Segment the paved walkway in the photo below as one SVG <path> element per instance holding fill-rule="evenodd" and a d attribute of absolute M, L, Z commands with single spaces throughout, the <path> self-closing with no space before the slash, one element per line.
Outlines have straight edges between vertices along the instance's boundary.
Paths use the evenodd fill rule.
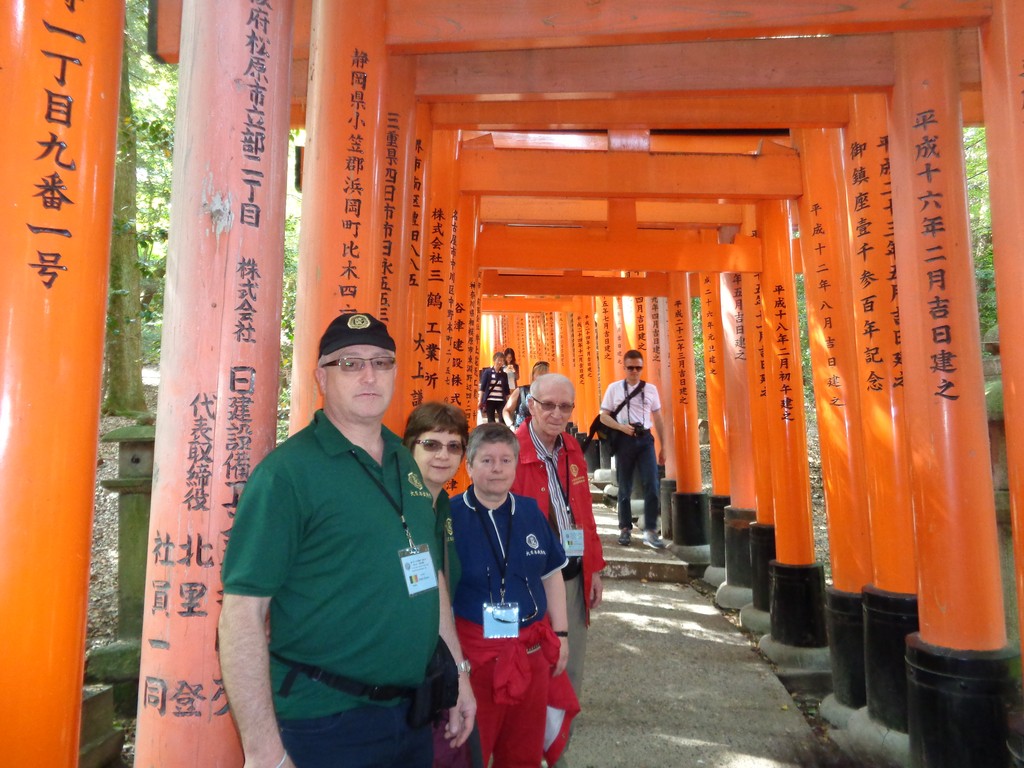
<path fill-rule="evenodd" d="M 833 766 L 832 751 L 821 745 L 795 703 L 749 640 L 703 595 L 685 584 L 685 569 L 677 582 L 618 578 L 605 579 L 604 605 L 594 614 L 588 642 L 582 709 L 568 757 L 572 768 L 649 768 L 705 766 L 712 768 L 767 768 L 773 766 Z M 616 544 L 616 522 L 612 510 L 594 505 L 607 559 L 617 564 L 612 572 L 624 572 L 619 564 L 623 558 L 650 565 L 659 576 L 676 557 L 669 551 L 657 551 L 642 545 L 636 534 L 629 549 Z"/>

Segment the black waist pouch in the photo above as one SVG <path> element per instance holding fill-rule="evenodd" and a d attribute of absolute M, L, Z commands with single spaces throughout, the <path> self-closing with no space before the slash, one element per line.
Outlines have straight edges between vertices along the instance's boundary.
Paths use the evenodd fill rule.
<path fill-rule="evenodd" d="M 413 728 L 418 728 L 433 722 L 443 710 L 453 707 L 458 702 L 459 682 L 459 673 L 453 657 L 443 639 L 439 637 L 435 650 L 428 664 L 424 681 L 413 693 L 408 714 L 408 725 Z"/>

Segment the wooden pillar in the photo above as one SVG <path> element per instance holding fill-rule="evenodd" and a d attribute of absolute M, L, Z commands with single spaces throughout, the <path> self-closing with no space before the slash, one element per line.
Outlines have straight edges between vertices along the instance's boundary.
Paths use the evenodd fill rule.
<path fill-rule="evenodd" d="M 921 591 L 919 595 L 922 640 L 949 648 L 998 649 L 1006 643 L 1000 584 L 974 284 L 969 247 L 960 116 L 954 65 L 954 43 L 946 33 L 900 35 L 897 46 L 898 86 L 894 92 L 891 134 L 897 270 L 900 275 L 900 309 L 912 466 L 919 479 L 915 509 Z"/>
<path fill-rule="evenodd" d="M 768 441 L 768 398 L 767 331 L 761 273 L 745 273 L 742 278 L 747 335 L 746 346 L 748 357 L 747 372 L 751 430 L 754 465 L 755 495 L 758 524 L 775 527 L 775 498 L 772 490 L 771 467 L 774 460 Z"/>
<path fill-rule="evenodd" d="M 753 429 L 750 410 L 749 385 L 747 370 L 749 362 L 748 335 L 749 314 L 743 288 L 743 275 L 739 273 L 723 273 L 721 281 L 721 298 L 724 336 L 723 352 L 727 397 L 725 401 L 727 423 L 736 426 L 729 432 L 728 455 L 730 470 L 730 503 L 735 507 L 752 510 L 756 509 L 755 479 L 753 449 Z"/>
<path fill-rule="evenodd" d="M 775 535 L 776 557 L 770 564 L 771 635 L 761 640 L 761 647 L 771 657 L 782 646 L 812 651 L 827 645 L 824 611 L 824 573 L 821 565 L 816 563 L 810 501 L 800 337 L 789 207 L 788 202 L 766 202 L 759 205 L 759 227 L 765 244 L 762 277 L 762 292 L 766 336 L 768 440 L 772 455 L 772 486 L 775 499 Z M 816 658 L 828 669 L 827 653 Z M 802 667 L 814 666 L 816 661 L 808 660 Z"/>
<path fill-rule="evenodd" d="M 607 388 L 617 377 L 618 366 L 615 359 L 615 350 L 614 337 L 615 331 L 613 306 L 614 298 L 606 296 L 596 298 L 597 310 L 597 319 L 596 323 L 598 336 L 597 340 L 598 356 L 599 388 L 599 400 Z"/>
<path fill-rule="evenodd" d="M 826 506 L 828 510 L 829 542 L 834 588 L 857 595 L 873 576 L 864 476 L 864 463 L 859 392 L 855 384 L 857 380 L 850 281 L 849 244 L 846 236 L 849 220 L 844 189 L 841 137 L 837 129 L 804 129 L 794 132 L 802 160 L 804 193 L 799 202 L 800 245 L 803 259 L 810 349 Z"/>
<path fill-rule="evenodd" d="M 650 344 L 650 367 L 657 372 L 657 380 L 662 403 L 662 418 L 667 433 L 663 440 L 665 476 L 673 481 L 670 485 L 670 491 L 674 493 L 676 464 L 673 430 L 674 420 L 674 400 L 671 396 L 670 384 L 671 380 L 670 351 L 668 325 L 669 315 L 667 298 L 663 296 L 650 298 L 649 332 Z M 663 534 L 666 519 L 670 530 L 670 509 L 665 509 L 665 498 L 671 499 L 663 487 L 662 496 L 663 514 L 662 518 Z"/>
<path fill-rule="evenodd" d="M 411 320 L 413 304 L 409 295 L 415 292 L 408 285 L 410 270 L 408 254 L 411 233 L 415 232 L 418 248 L 420 207 L 416 207 L 414 219 L 410 214 L 422 184 L 422 176 L 418 175 L 421 117 L 416 108 L 414 92 L 415 73 L 414 62 L 411 58 L 390 56 L 386 66 L 384 134 L 382 145 L 382 177 L 378 195 L 380 208 L 380 250 L 373 255 L 379 262 L 379 303 L 375 315 L 388 325 L 390 333 L 395 340 L 398 365 L 395 392 L 384 418 L 384 424 L 400 435 L 410 411 L 408 377 L 415 355 L 412 347 L 413 331 Z"/>
<path fill-rule="evenodd" d="M 905 428 L 904 383 L 892 211 L 892 193 L 886 96 L 869 94 L 851 97 L 851 120 L 846 133 L 848 195 L 852 234 L 850 284 L 852 288 L 855 332 L 859 339 L 857 383 L 861 402 L 861 419 L 865 455 L 871 457 L 871 471 L 865 475 L 873 554 L 873 584 L 885 591 L 913 595 L 917 587 L 911 484 Z"/>
<path fill-rule="evenodd" d="M 955 35 L 952 31 L 896 35 L 891 139 L 897 270 L 900 277 L 900 309 L 912 469 L 915 475 L 915 528 L 919 569 L 919 631 L 907 639 L 909 731 L 912 755 L 925 765 L 1001 764 L 1008 759 L 1000 682 L 1009 678 L 1007 652 L 975 292 L 969 244 Z M 988 691 L 969 700 L 956 695 L 957 685 L 936 685 L 936 680 L 960 681 L 987 681 Z M 935 728 L 956 722 L 960 727 Z"/>
<path fill-rule="evenodd" d="M 802 160 L 804 194 L 799 201 L 800 242 L 804 266 L 808 329 L 832 570 L 832 583 L 826 591 L 828 632 L 833 685 L 836 700 L 853 710 L 866 704 L 863 588 L 870 584 L 873 575 L 865 473 L 852 294 L 849 233 L 851 224 L 846 202 L 841 135 L 838 129 L 804 129 L 793 132 Z"/>
<path fill-rule="evenodd" d="M 452 251 L 456 247 L 459 228 L 457 210 L 459 199 L 457 188 L 458 169 L 457 164 L 460 136 L 457 131 L 435 130 L 431 144 L 431 154 L 427 169 L 428 174 L 424 240 L 420 271 L 422 284 L 420 296 L 425 306 L 423 323 L 414 340 L 415 356 L 409 361 L 413 382 L 413 406 L 432 400 L 444 399 L 446 394 L 444 362 L 451 351 L 445 344 L 446 313 L 445 304 L 448 288 L 451 282 Z M 490 351 L 480 367 L 491 366 Z M 476 370 L 474 380 L 478 382 Z"/>
<path fill-rule="evenodd" d="M 0 201 L 3 277 L 0 283 L 0 346 L 3 350 L 3 373 L 0 377 L 0 479 L 3 500 L 0 522 L 4 534 L 0 558 L 0 608 L 5 617 L 0 672 L 6 694 L 0 706 L 5 738 L 3 762 L 12 765 L 77 765 L 96 454 L 104 334 L 124 5 L 120 1 L 70 4 L 59 0 L 0 5 L 0 83 L 6 111 Z"/>
<path fill-rule="evenodd" d="M 671 386 L 665 394 L 673 398 L 673 428 L 676 464 L 675 469 L 676 491 L 680 493 L 702 494 L 703 486 L 701 474 L 696 382 L 695 378 L 694 337 L 688 274 L 674 271 L 669 276 L 669 301 L 672 344 L 669 351 L 671 364 Z"/>
<path fill-rule="evenodd" d="M 290 428 L 293 433 L 307 424 L 321 400 L 312 373 L 316 366 L 319 336 L 335 315 L 350 311 L 379 312 L 380 300 L 380 241 L 383 214 L 380 182 L 383 175 L 384 88 L 387 56 L 384 41 L 384 0 L 313 0 L 311 29 L 309 97 L 302 220 L 300 236 L 290 414 Z"/>
<path fill-rule="evenodd" d="M 765 245 L 761 287 L 766 366 L 767 435 L 772 457 L 771 466 L 772 486 L 775 503 L 776 545 L 779 562 L 790 565 L 807 565 L 815 562 L 810 502 L 801 353 L 794 263 L 792 250 L 789 203 L 760 203 L 759 229 Z"/>
<path fill-rule="evenodd" d="M 405 169 L 403 175 L 406 180 L 403 207 L 406 223 L 404 230 L 405 244 L 398 266 L 399 298 L 405 308 L 392 320 L 390 331 L 396 343 L 397 366 L 395 393 L 389 412 L 389 421 L 401 421 L 401 414 L 407 414 L 415 407 L 419 391 L 415 377 L 418 367 L 416 362 L 424 353 L 424 344 L 420 339 L 426 313 L 425 284 L 424 244 L 428 230 L 425 217 L 426 168 L 430 154 L 432 132 L 429 110 L 421 104 L 416 109 L 413 129 L 405 138 Z M 475 350 L 472 355 L 475 361 Z"/>
<path fill-rule="evenodd" d="M 469 334 L 474 296 L 474 281 L 477 274 L 476 261 L 476 224 L 479 214 L 479 198 L 462 195 L 459 202 L 459 226 L 453 250 L 452 278 L 449 290 L 446 342 L 451 351 L 449 358 L 450 382 L 446 400 L 462 409 L 471 423 L 476 410 L 478 385 L 477 368 L 470 339 L 474 337 Z"/>
<path fill-rule="evenodd" d="M 175 134 L 174 176 L 158 408 L 136 743 L 138 765 L 241 765 L 242 755 L 220 676 L 216 642 L 220 603 L 220 568 L 236 504 L 251 469 L 275 444 L 278 387 L 281 287 L 288 138 L 289 48 L 293 21 L 290 1 L 257 8 L 241 3 L 227 8 L 196 0 L 184 3 L 180 87 Z"/>
<path fill-rule="evenodd" d="M 1024 250 L 1024 151 L 1024 107 L 1020 85 L 1024 76 L 1024 6 L 1011 0 L 994 0 L 991 21 L 982 28 L 982 75 L 990 193 L 1000 336 L 1008 340 L 1024 339 L 1024 314 L 1018 304 L 1024 294 L 1024 264 L 1020 257 Z M 1024 605 L 1024 402 L 1021 389 L 1024 381 L 1024 351 L 1018 343 L 1008 343 L 1000 347 L 1003 384 L 1004 422 L 1006 431 L 1011 511 L 1014 534 L 1018 606 Z M 1018 610 L 1019 637 L 1024 639 L 1024 614 Z"/>
<path fill-rule="evenodd" d="M 710 439 L 710 447 L 712 478 L 712 494 L 724 496 L 729 495 L 729 477 L 728 444 L 725 401 L 726 395 L 724 352 L 723 346 L 725 340 L 721 309 L 721 296 L 720 273 L 701 272 L 698 277 L 700 286 L 700 294 L 705 382 Z M 707 238 L 702 234 L 702 242 L 707 242 Z"/>
<path fill-rule="evenodd" d="M 751 605 L 741 610 L 741 623 L 752 631 L 762 634 L 770 633 L 770 564 L 776 557 L 775 531 L 776 501 L 772 486 L 772 464 L 782 459 L 773 456 L 768 437 L 768 386 L 767 347 L 768 327 L 765 312 L 765 299 L 762 295 L 762 273 L 745 273 L 743 277 L 748 356 L 747 373 L 756 503 L 755 520 L 750 527 L 750 541 L 752 596 Z M 760 235 L 760 231 L 753 227 L 753 232 Z"/>
<path fill-rule="evenodd" d="M 721 558 L 724 562 L 715 601 L 722 607 L 743 609 L 752 603 L 753 573 L 751 555 L 751 525 L 756 519 L 755 478 L 748 375 L 747 324 L 749 320 L 744 296 L 742 275 L 738 273 L 723 273 L 719 282 L 723 331 L 721 352 L 727 396 L 724 403 L 728 426 L 729 494 L 722 512 L 722 527 Z M 713 533 L 719 504 L 718 499 L 713 499 L 711 510 Z M 712 568 L 716 560 L 715 543 L 712 539 Z M 705 581 L 710 577 L 705 571 Z"/>
<path fill-rule="evenodd" d="M 886 95 L 863 94 L 851 97 L 850 120 L 845 140 L 848 208 L 850 212 L 851 268 L 848 278 L 853 304 L 854 329 L 857 340 L 857 384 L 861 405 L 861 431 L 866 459 L 865 488 L 871 540 L 873 577 L 857 606 L 849 601 L 849 617 L 862 616 L 862 630 L 866 705 L 871 719 L 894 731 L 907 732 L 905 636 L 918 629 L 916 551 L 913 530 L 913 507 L 904 404 L 903 368 L 900 337 L 898 288 L 896 268 Z M 861 706 L 851 690 L 850 701 L 839 701 L 850 706 Z"/>

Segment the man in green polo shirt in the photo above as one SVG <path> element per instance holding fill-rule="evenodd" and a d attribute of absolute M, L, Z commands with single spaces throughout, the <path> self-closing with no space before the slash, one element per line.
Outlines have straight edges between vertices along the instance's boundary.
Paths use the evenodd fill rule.
<path fill-rule="evenodd" d="M 421 683 L 441 630 L 457 662 L 463 661 L 452 626 L 448 596 L 436 586 L 443 548 L 436 537 L 431 496 L 410 453 L 381 422 L 395 389 L 395 345 L 384 324 L 366 313 L 337 316 L 322 336 L 316 378 L 325 402 L 310 424 L 269 454 L 252 473 L 239 504 L 223 565 L 224 600 L 220 622 L 220 659 L 231 708 L 240 733 L 247 767 L 397 766 L 430 768 L 432 757 L 431 727 L 413 727 L 406 721 L 411 699 L 404 694 Z M 459 704 L 450 711 L 449 739 L 460 745 L 471 731 L 475 705 L 466 676 L 461 674 Z"/>

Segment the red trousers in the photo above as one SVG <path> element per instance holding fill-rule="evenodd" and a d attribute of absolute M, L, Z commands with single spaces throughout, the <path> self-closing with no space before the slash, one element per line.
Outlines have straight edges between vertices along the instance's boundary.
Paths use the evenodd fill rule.
<path fill-rule="evenodd" d="M 549 683 L 551 678 L 551 664 L 540 650 L 527 656 L 530 662 L 531 681 L 521 702 L 514 704 L 496 704 L 493 689 L 495 661 L 488 662 L 480 669 L 474 666 L 470 679 L 477 702 L 477 719 L 481 740 L 483 764 L 487 765 L 492 753 L 494 757 L 493 768 L 536 768 L 542 763 Z"/>
<path fill-rule="evenodd" d="M 472 663 L 471 683 L 477 703 L 477 718 L 484 766 L 494 754 L 494 768 L 536 768 L 540 765 L 544 750 L 544 738 L 552 667 L 557 662 L 560 646 L 546 619 L 523 628 L 517 639 L 484 639 L 481 625 L 456 617 L 456 626 L 463 652 Z"/>

